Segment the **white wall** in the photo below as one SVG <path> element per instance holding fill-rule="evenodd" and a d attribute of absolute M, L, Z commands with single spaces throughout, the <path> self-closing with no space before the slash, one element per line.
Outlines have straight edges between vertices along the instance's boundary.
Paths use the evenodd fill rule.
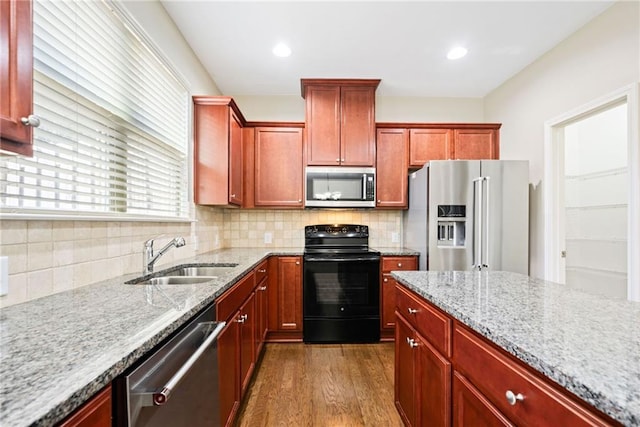
<path fill-rule="evenodd" d="M 530 275 L 543 278 L 545 245 L 544 236 L 544 206 L 543 202 L 544 176 L 544 122 L 640 80 L 640 3 L 622 1 L 615 4 L 578 31 L 487 96 L 484 101 L 484 119 L 489 122 L 502 122 L 500 156 L 505 159 L 528 159 L 530 163 L 531 200 L 530 237 L 531 260 Z"/>

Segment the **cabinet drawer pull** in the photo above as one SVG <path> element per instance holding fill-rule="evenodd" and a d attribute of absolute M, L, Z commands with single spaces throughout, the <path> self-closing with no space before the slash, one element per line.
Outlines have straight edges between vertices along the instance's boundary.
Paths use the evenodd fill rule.
<path fill-rule="evenodd" d="M 406 339 L 409 346 L 409 347 L 414 348 L 418 346 L 418 342 L 417 344 L 414 339 L 407 337 Z"/>
<path fill-rule="evenodd" d="M 261 291 L 265 291 L 267 290 L 267 286 L 262 286 L 258 289 Z"/>
<path fill-rule="evenodd" d="M 523 401 L 524 397 L 521 393 L 515 394 L 511 390 L 507 390 L 505 394 L 507 400 L 509 404 L 513 406 L 519 401 Z"/>
<path fill-rule="evenodd" d="M 415 314 L 419 311 L 416 309 L 408 308 L 408 313 L 411 314 Z"/>
<path fill-rule="evenodd" d="M 258 272 L 261 273 L 266 273 L 266 269 L 259 269 Z"/>

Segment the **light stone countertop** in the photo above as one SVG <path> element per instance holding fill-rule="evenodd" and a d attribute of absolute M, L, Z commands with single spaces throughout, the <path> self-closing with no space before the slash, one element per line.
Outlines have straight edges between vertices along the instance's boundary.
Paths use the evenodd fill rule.
<path fill-rule="evenodd" d="M 302 255 L 303 248 L 238 248 L 220 250 L 177 262 L 176 265 L 211 263 L 238 263 L 237 267 L 209 282 L 190 285 L 169 285 L 163 286 L 129 285 L 123 283 L 141 275 L 131 274 L 9 307 L 0 310 L 0 426 L 12 427 L 53 425 L 64 418 L 188 320 L 270 255 Z M 166 268 L 159 267 L 156 276 Z"/>
<path fill-rule="evenodd" d="M 458 272 L 396 271 L 391 274 L 402 284 L 555 382 L 621 423 L 630 426 L 640 426 L 640 303 L 589 294 L 566 286 L 514 273 L 502 272 Z"/>

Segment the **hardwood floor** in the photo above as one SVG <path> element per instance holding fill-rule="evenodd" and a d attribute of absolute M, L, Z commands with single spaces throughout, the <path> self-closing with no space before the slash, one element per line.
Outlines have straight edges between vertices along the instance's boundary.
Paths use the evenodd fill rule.
<path fill-rule="evenodd" d="M 300 343 L 292 344 L 273 343 L 266 346 L 264 356 L 254 380 L 245 399 L 238 418 L 237 426 L 324 426 L 328 427 L 347 426 L 402 426 L 393 398 L 394 362 L 394 343 L 310 345 Z"/>

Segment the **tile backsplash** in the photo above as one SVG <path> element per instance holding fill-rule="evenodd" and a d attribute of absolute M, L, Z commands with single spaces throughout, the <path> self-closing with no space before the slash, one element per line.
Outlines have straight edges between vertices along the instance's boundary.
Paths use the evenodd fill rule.
<path fill-rule="evenodd" d="M 195 222 L 154 222 L 2 220 L 0 234 L 0 256 L 8 256 L 9 280 L 9 294 L 0 298 L 0 308 L 126 274 L 142 272 L 142 245 L 148 238 L 156 238 L 156 248 L 162 247 L 172 237 L 183 236 L 188 244 L 184 247 L 170 250 L 158 262 L 158 267 L 220 248 L 231 247 L 281 247 L 302 248 L 304 244 L 303 230 L 305 225 L 327 223 L 345 223 L 364 224 L 370 226 L 370 246 L 393 247 L 401 245 L 392 241 L 392 233 L 401 231 L 402 211 L 384 211 L 274 210 L 244 210 L 197 207 Z M 265 233 L 271 234 L 271 243 L 265 243 Z"/>

